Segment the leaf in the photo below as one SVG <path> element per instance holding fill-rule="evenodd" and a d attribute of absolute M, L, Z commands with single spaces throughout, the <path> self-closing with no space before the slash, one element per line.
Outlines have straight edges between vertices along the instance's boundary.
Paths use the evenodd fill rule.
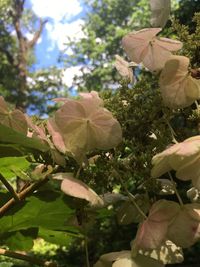
<path fill-rule="evenodd" d="M 157 71 L 163 68 L 166 62 L 171 56 L 171 51 L 176 51 L 182 48 L 182 43 L 178 41 L 173 40 L 166 38 L 159 38 L 155 36 L 163 29 L 159 28 L 146 28 L 136 32 L 132 32 L 123 37 L 122 41 L 122 45 L 126 53 L 130 59 L 138 64 L 142 62 L 150 71 Z"/>
<path fill-rule="evenodd" d="M 40 227 L 39 229 L 38 236 L 42 238 L 46 241 L 50 243 L 53 243 L 62 246 L 69 247 L 72 243 L 74 241 L 75 235 L 74 236 L 69 233 L 65 231 L 59 231 L 51 230 L 43 228 Z M 81 236 L 77 234 L 77 237 L 79 237 Z"/>
<path fill-rule="evenodd" d="M 0 142 L 2 143 L 17 144 L 22 146 L 22 147 L 34 149 L 44 152 L 49 150 L 49 147 L 43 143 L 36 139 L 27 137 L 23 134 L 16 131 L 10 128 L 0 124 Z"/>
<path fill-rule="evenodd" d="M 162 97 L 165 105 L 171 108 L 183 108 L 189 106 L 196 100 L 200 98 L 200 81 L 195 79 L 191 77 L 188 70 L 189 64 L 189 58 L 182 56 L 171 56 L 166 63 L 161 73 L 159 81 L 161 92 Z"/>
<path fill-rule="evenodd" d="M 34 245 L 33 241 L 37 236 L 37 229 L 29 229 L 25 231 L 20 231 L 10 233 L 10 235 L 8 238 L 4 239 L 4 244 L 5 244 L 10 248 L 8 249 L 12 250 L 29 251 L 33 246 Z"/>
<path fill-rule="evenodd" d="M 151 16 L 151 23 L 152 27 L 164 27 L 169 17 L 170 13 L 171 5 L 171 1 L 169 0 L 150 0 Z"/>
<path fill-rule="evenodd" d="M 61 188 L 61 190 L 66 194 L 75 197 L 79 198 L 84 199 L 91 203 L 91 205 L 96 206 L 103 206 L 103 200 L 90 188 L 84 183 L 83 182 L 79 180 L 74 178 L 67 173 L 58 173 L 53 176 L 54 179 L 62 179 Z"/>
<path fill-rule="evenodd" d="M 22 151 L 20 151 L 19 147 L 17 145 L 13 144 L 0 144 L 0 157 L 8 157 L 21 156 L 23 155 Z"/>
<path fill-rule="evenodd" d="M 3 97 L 0 97 L 0 123 L 17 131 L 18 132 L 20 132 L 26 135 L 27 133 L 28 127 L 25 115 L 19 110 L 17 109 L 10 111 L 7 104 L 4 100 Z"/>
<path fill-rule="evenodd" d="M 27 198 L 23 203 L 16 204 L 7 214 L 7 216 L 2 217 L 0 221 L 0 234 L 7 232 L 17 231 L 28 228 L 33 227 L 41 227 L 46 229 L 55 230 L 62 230 L 66 229 L 67 224 L 67 220 L 74 214 L 74 211 L 68 207 L 66 203 L 66 199 L 63 195 L 53 191 L 44 191 L 35 193 L 33 196 Z M 4 195 L 2 193 L 1 199 Z"/>
<path fill-rule="evenodd" d="M 10 179 L 11 178 L 16 177 L 16 175 L 21 176 L 22 174 L 22 172 L 26 171 L 30 165 L 30 164 L 26 159 L 26 157 L 3 157 L 5 158 L 0 158 L 0 172 L 6 179 Z"/>

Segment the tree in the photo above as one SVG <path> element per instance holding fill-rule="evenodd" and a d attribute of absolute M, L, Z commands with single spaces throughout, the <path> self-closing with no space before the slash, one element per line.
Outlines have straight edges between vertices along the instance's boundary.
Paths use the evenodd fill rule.
<path fill-rule="evenodd" d="M 0 48 L 1 66 L 0 64 L 1 78 L 1 94 L 10 102 L 23 109 L 29 108 L 31 112 L 36 112 L 41 115 L 47 113 L 48 107 L 44 102 L 44 99 L 50 99 L 56 97 L 58 88 L 63 88 L 61 80 L 61 73 L 58 69 L 52 68 L 45 70 L 38 70 L 34 73 L 30 72 L 30 67 L 34 62 L 34 48 L 38 40 L 47 21 L 36 17 L 31 10 L 25 8 L 25 1 L 21 0 L 16 0 L 14 1 L 6 1 L 2 2 L 1 12 L 0 31 L 1 37 Z M 29 32 L 32 36 L 30 40 L 26 37 Z"/>
<path fill-rule="evenodd" d="M 73 55 L 69 57 L 67 56 L 66 60 L 67 66 L 73 63 L 73 65 L 81 65 L 83 73 L 81 77 L 76 79 L 75 82 L 80 86 L 80 90 L 93 90 L 95 84 L 95 90 L 101 90 L 107 88 L 111 88 L 116 85 L 116 72 L 113 67 L 114 54 L 122 54 L 122 49 L 120 45 L 122 37 L 126 34 L 129 29 L 133 29 L 135 24 L 139 28 L 139 23 L 134 21 L 135 12 L 138 13 L 136 18 L 142 18 L 142 25 L 148 25 L 148 15 L 147 6 L 144 1 L 118 0 L 120 1 L 111 0 L 91 1 L 89 0 L 84 2 L 89 10 L 85 18 L 85 24 L 83 27 L 85 37 L 77 42 L 70 40 L 67 45 L 72 49 Z M 140 17 L 140 14 L 144 12 L 144 16 Z"/>

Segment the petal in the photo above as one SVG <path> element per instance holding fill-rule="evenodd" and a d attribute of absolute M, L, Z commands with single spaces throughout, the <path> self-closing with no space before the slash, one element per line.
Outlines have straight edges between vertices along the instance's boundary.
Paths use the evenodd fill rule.
<path fill-rule="evenodd" d="M 169 4 L 171 4 L 170 0 L 150 0 L 151 14 L 151 25 L 154 27 L 164 27 L 169 17 L 171 5 Z"/>
<path fill-rule="evenodd" d="M 158 222 L 167 221 L 169 222 L 170 221 L 175 217 L 178 212 L 179 212 L 180 208 L 179 204 L 173 201 L 168 201 L 163 199 L 154 203 L 150 210 L 149 217 L 150 220 Z"/>
<path fill-rule="evenodd" d="M 66 194 L 75 197 L 87 200 L 89 202 L 93 205 L 101 206 L 103 205 L 103 201 L 93 190 L 80 180 L 77 179 L 69 175 L 69 173 L 58 173 L 53 176 L 54 179 L 63 179 L 61 185 L 61 190 Z"/>
<path fill-rule="evenodd" d="M 133 82 L 134 77 L 133 76 L 133 72 L 131 68 L 129 67 L 129 63 L 126 61 L 121 57 L 117 55 L 115 55 L 115 60 L 116 58 L 115 65 L 115 66 L 117 70 L 121 76 L 126 78 L 130 80 L 130 82 Z"/>
<path fill-rule="evenodd" d="M 54 120 L 55 119 L 49 119 L 47 122 L 47 128 L 49 132 L 52 137 L 53 142 L 55 146 L 60 152 L 64 153 L 66 152 L 66 148 L 63 138 L 60 133 L 58 128 Z"/>
<path fill-rule="evenodd" d="M 199 219 L 199 214 L 195 213 L 193 206 L 188 207 L 188 204 L 187 206 L 182 208 L 176 217 L 170 225 L 168 231 L 168 237 L 172 242 L 181 247 L 186 248 L 191 246 L 199 239 L 200 235 L 200 220 L 196 220 L 197 216 Z"/>
<path fill-rule="evenodd" d="M 150 219 L 146 219 L 139 227 L 136 235 L 135 244 L 136 248 L 147 249 L 154 249 L 159 247 L 165 241 L 168 227 L 168 223 L 167 221 L 159 222 L 151 221 Z"/>
<path fill-rule="evenodd" d="M 180 145 L 181 144 L 176 144 L 174 145 L 173 145 L 162 152 L 157 154 L 153 157 L 152 162 L 153 167 L 151 171 L 151 173 L 152 177 L 156 178 L 171 170 L 172 168 L 169 162 L 169 157 L 172 155 L 179 149 Z"/>
<path fill-rule="evenodd" d="M 143 62 L 142 61 L 147 52 L 147 50 L 149 43 L 156 34 L 161 31 L 161 28 L 147 28 L 136 32 L 132 32 L 123 37 L 122 41 L 122 45 L 129 58 L 133 61 L 137 63 Z"/>

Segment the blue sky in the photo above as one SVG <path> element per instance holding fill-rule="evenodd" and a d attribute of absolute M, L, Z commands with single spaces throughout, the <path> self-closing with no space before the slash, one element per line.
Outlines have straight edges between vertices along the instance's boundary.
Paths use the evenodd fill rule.
<path fill-rule="evenodd" d="M 64 44 L 67 40 L 67 37 L 78 39 L 84 36 L 81 27 L 84 23 L 82 19 L 85 13 L 85 8 L 82 0 L 26 0 L 26 6 L 31 7 L 37 16 L 44 19 L 49 19 L 45 26 L 42 34 L 35 48 L 36 58 L 36 63 L 34 66 L 35 69 L 52 66 L 56 65 L 59 52 L 66 48 Z M 74 75 L 80 73 L 80 66 L 75 66 L 77 67 L 72 67 L 65 70 L 64 80 L 66 76 L 66 82 L 69 87 Z M 65 50 L 66 55 L 71 55 L 70 47 L 66 52 Z M 31 34 L 27 34 L 27 38 L 32 38 Z"/>

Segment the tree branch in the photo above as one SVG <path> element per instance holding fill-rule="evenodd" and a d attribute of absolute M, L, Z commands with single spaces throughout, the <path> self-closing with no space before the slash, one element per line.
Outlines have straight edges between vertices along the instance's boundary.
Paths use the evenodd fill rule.
<path fill-rule="evenodd" d="M 0 255 L 2 255 L 13 258 L 23 260 L 28 262 L 32 264 L 34 264 L 45 267 L 57 267 L 59 266 L 55 263 L 47 261 L 44 261 L 36 258 L 32 256 L 26 255 L 19 253 L 7 250 L 0 248 Z"/>
<path fill-rule="evenodd" d="M 15 191 L 8 181 L 0 174 L 0 179 L 1 181 L 7 189 L 11 194 L 15 200 L 17 202 L 21 201 L 20 200 L 17 193 Z"/>
<path fill-rule="evenodd" d="M 34 191 L 38 189 L 49 181 L 49 177 L 48 176 L 44 178 L 44 179 L 37 182 L 24 189 L 24 190 L 19 193 L 18 192 L 18 197 L 20 201 L 24 200 L 27 196 L 31 195 Z M 15 199 L 16 198 L 11 198 L 10 200 L 3 205 L 0 209 L 0 218 L 13 206 L 17 203 Z"/>
<path fill-rule="evenodd" d="M 27 42 L 27 46 L 28 48 L 32 48 L 37 42 L 42 32 L 44 26 L 47 22 L 47 20 L 43 21 L 44 20 L 40 19 L 40 23 L 38 31 L 36 31 L 32 39 L 33 40 L 31 40 Z"/>

